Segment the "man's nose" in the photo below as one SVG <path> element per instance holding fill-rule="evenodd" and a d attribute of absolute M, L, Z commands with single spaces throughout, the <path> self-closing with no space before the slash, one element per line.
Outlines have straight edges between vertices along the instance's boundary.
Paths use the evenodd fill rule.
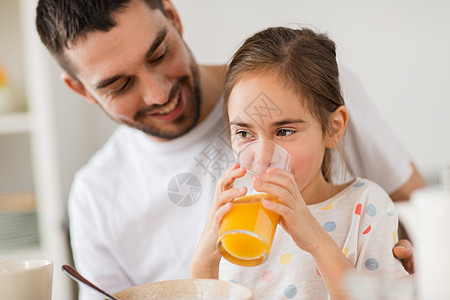
<path fill-rule="evenodd" d="M 169 96 L 171 89 L 172 85 L 170 81 L 161 74 L 145 74 L 142 78 L 142 98 L 144 102 L 148 105 L 153 105 L 155 104 L 160 105 L 165 104 L 169 100 Z"/>

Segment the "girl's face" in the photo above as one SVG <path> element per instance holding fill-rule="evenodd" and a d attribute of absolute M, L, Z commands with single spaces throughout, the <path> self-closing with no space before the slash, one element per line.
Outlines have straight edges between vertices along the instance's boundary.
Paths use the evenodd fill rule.
<path fill-rule="evenodd" d="M 232 147 L 236 152 L 247 143 L 256 140 L 268 140 L 276 143 L 288 151 L 292 158 L 292 171 L 300 191 L 311 184 L 320 184 L 323 180 L 321 169 L 326 143 L 320 124 L 304 106 L 301 98 L 292 91 L 286 88 L 275 76 L 264 74 L 248 76 L 237 83 L 230 94 L 228 106 Z"/>

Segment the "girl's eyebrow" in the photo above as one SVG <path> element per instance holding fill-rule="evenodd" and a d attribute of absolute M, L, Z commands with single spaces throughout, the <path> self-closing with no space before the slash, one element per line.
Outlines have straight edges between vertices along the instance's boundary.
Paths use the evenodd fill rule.
<path fill-rule="evenodd" d="M 234 121 L 230 122 L 230 125 L 242 127 L 247 128 L 251 128 L 252 126 L 250 124 L 242 122 L 237 121 Z"/>
<path fill-rule="evenodd" d="M 274 121 L 271 125 L 274 127 L 277 127 L 290 124 L 299 124 L 304 123 L 306 122 L 302 119 L 284 119 L 286 120 L 282 120 L 275 122 Z M 229 123 L 231 124 L 229 125 L 236 126 L 237 126 L 245 128 L 249 128 L 253 127 L 252 125 L 244 122 L 238 121 L 233 121 Z"/>
<path fill-rule="evenodd" d="M 274 126 L 281 126 L 289 124 L 297 124 L 304 123 L 306 122 L 302 119 L 288 119 L 279 121 L 273 123 Z"/>

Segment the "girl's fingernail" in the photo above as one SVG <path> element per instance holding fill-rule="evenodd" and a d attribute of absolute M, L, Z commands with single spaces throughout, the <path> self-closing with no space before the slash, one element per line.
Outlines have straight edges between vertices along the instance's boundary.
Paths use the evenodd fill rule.
<path fill-rule="evenodd" d="M 271 201 L 264 199 L 262 201 L 263 206 L 270 206 L 271 205 Z"/>

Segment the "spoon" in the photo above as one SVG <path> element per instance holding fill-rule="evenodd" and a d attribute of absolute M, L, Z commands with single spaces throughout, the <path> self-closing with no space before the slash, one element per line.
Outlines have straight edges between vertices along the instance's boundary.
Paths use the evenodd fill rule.
<path fill-rule="evenodd" d="M 64 273 L 69 277 L 79 283 L 82 283 L 92 288 L 106 296 L 111 300 L 119 300 L 119 299 L 115 297 L 104 291 L 85 278 L 76 270 L 72 267 L 68 265 L 63 265 L 61 268 L 63 272 Z"/>

